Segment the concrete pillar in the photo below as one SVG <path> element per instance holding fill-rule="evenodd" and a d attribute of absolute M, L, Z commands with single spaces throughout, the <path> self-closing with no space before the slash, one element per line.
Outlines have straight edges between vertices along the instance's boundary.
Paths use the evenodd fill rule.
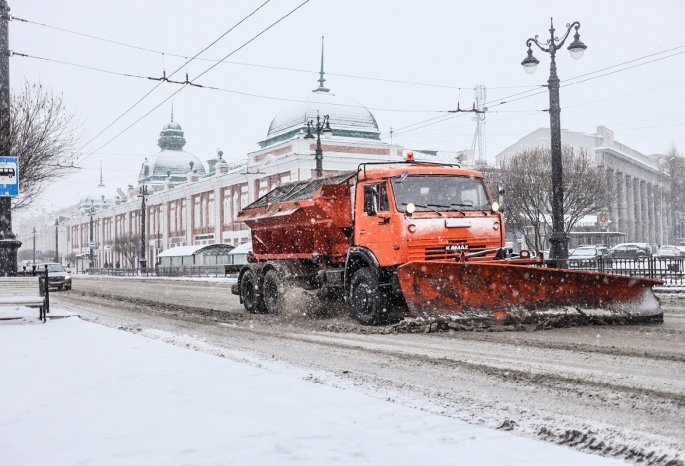
<path fill-rule="evenodd" d="M 627 203 L 626 199 L 625 180 L 623 173 L 613 173 L 612 191 L 615 195 L 612 204 L 611 220 L 613 221 L 613 230 L 626 233 L 627 228 L 627 212 L 626 207 Z"/>
<path fill-rule="evenodd" d="M 632 183 L 632 178 L 624 174 L 624 193 L 625 191 L 624 200 L 625 198 L 624 207 L 626 214 L 627 221 L 626 236 L 626 242 L 635 241 L 635 227 L 636 219 L 634 206 L 635 204 L 635 194 Z"/>
<path fill-rule="evenodd" d="M 641 206 L 642 202 L 641 195 L 640 182 L 638 178 L 633 178 L 632 181 L 633 198 L 633 202 L 631 205 L 634 211 L 635 224 L 633 234 L 633 241 L 638 242 L 642 242 L 641 228 L 642 226 L 642 210 Z"/>

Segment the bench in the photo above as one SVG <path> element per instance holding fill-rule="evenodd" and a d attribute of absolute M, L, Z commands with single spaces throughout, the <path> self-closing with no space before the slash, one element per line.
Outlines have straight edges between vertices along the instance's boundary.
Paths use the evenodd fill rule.
<path fill-rule="evenodd" d="M 46 315 L 49 311 L 49 292 L 46 277 L 38 276 L 32 277 L 0 277 L 0 306 L 15 305 L 19 305 L 39 308 L 39 317 L 44 323 L 46 320 Z M 47 266 L 45 274 L 47 277 Z"/>

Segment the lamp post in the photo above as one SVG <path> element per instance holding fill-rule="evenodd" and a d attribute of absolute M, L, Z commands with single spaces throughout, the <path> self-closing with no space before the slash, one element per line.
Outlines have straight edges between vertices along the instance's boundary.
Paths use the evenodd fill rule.
<path fill-rule="evenodd" d="M 571 31 L 575 28 L 574 41 L 567 47 L 573 59 L 580 59 L 587 47 L 580 41 L 579 28 L 581 23 L 577 22 L 567 25 L 567 31 L 561 39 L 554 36 L 555 29 L 551 21 L 550 37 L 544 44 L 538 41 L 538 36 L 527 39 L 528 54 L 521 64 L 528 73 L 533 74 L 539 62 L 533 55 L 531 47 L 533 43 L 542 51 L 550 54 L 551 60 L 548 84 L 550 106 L 549 111 L 550 117 L 552 187 L 552 221 L 553 231 L 550 240 L 551 245 L 550 252 L 551 259 L 550 265 L 554 267 L 565 266 L 568 255 L 568 237 L 565 232 L 564 223 L 562 154 L 561 145 L 559 79 L 557 75 L 556 62 L 556 52 L 563 46 Z"/>
<path fill-rule="evenodd" d="M 95 267 L 94 266 L 93 250 L 94 234 L 93 224 L 94 206 L 94 200 L 91 200 L 90 212 L 89 239 L 89 268 Z"/>
<path fill-rule="evenodd" d="M 146 196 L 150 194 L 147 189 L 147 185 L 143 185 L 141 188 L 140 194 L 137 196 L 142 198 L 141 211 L 141 247 L 140 258 L 139 262 L 141 270 L 146 268 L 146 259 L 145 255 L 146 245 Z"/>
<path fill-rule="evenodd" d="M 34 226 L 32 231 L 33 239 L 33 258 L 32 265 L 35 266 L 36 260 L 36 245 L 35 247 L 36 239 L 36 234 L 37 232 L 35 227 Z"/>
<path fill-rule="evenodd" d="M 322 122 L 318 113 L 317 112 L 316 123 L 311 120 L 307 122 L 307 133 L 304 137 L 304 139 L 314 139 L 312 132 L 313 128 L 316 132 L 317 143 L 315 153 L 317 179 L 323 177 L 323 153 L 321 145 L 321 135 L 323 132 L 324 138 L 330 138 L 333 132 L 329 123 L 329 115 L 325 115 Z"/>
<path fill-rule="evenodd" d="M 55 262 L 59 263 L 59 255 L 58 236 L 58 231 L 59 223 L 58 219 L 55 219 Z"/>

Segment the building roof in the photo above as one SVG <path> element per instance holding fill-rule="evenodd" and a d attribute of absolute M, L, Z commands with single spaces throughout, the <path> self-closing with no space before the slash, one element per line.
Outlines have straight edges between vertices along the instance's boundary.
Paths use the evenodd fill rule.
<path fill-rule="evenodd" d="M 172 181 L 178 182 L 184 180 L 187 175 L 193 171 L 197 172 L 198 176 L 206 175 L 205 167 L 198 157 L 183 150 L 186 141 L 180 124 L 173 121 L 173 109 L 172 107 L 171 121 L 164 126 L 157 143 L 162 150 L 143 162 L 138 179 L 139 185 L 145 184 L 162 185 L 168 177 L 172 177 Z"/>
<path fill-rule="evenodd" d="M 294 103 L 282 111 L 272 120 L 265 140 L 259 143 L 262 148 L 291 138 L 296 135 L 307 131 L 307 122 L 312 121 L 316 122 L 317 114 L 323 119 L 324 115 L 329 115 L 329 124 L 333 131 L 333 137 L 337 136 L 380 140 L 380 134 L 378 125 L 374 117 L 366 107 L 355 101 L 341 98 L 332 93 L 324 85 L 325 80 L 324 76 L 323 45 L 322 46 L 321 67 L 318 87 L 314 89 L 310 95 L 301 101 Z"/>

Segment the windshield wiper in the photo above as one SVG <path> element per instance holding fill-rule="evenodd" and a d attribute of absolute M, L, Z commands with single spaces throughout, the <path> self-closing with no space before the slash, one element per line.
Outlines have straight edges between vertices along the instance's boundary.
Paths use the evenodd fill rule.
<path fill-rule="evenodd" d="M 480 211 L 482 213 L 487 216 L 487 211 L 477 208 L 472 204 L 454 203 L 449 205 L 451 206 L 450 207 L 454 206 L 463 207 L 468 207 L 474 210 Z M 463 214 L 463 210 L 457 210 L 460 212 Z"/>
<path fill-rule="evenodd" d="M 413 204 L 417 207 L 420 207 L 429 209 L 441 216 L 443 216 L 443 214 L 438 210 L 433 207 L 442 207 L 449 208 L 448 206 L 436 205 L 426 204 L 428 205 L 417 204 Z M 402 203 L 402 205 L 406 206 L 408 204 L 406 203 Z"/>

